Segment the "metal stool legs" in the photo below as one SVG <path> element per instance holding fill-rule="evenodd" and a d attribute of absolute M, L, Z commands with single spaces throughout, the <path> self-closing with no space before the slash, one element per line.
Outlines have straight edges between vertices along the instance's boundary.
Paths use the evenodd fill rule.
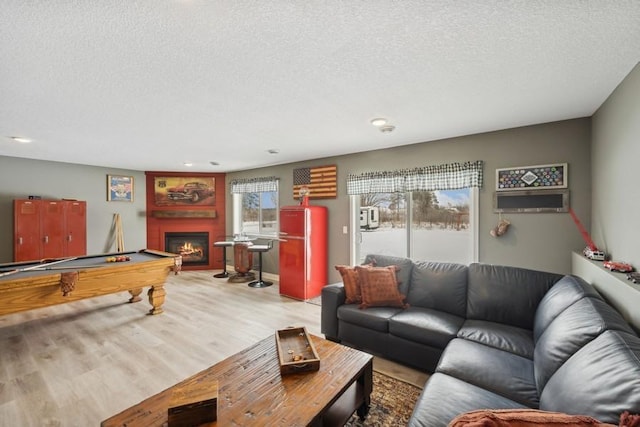
<path fill-rule="evenodd" d="M 213 275 L 214 278 L 226 278 L 230 275 L 229 274 L 227 270 L 227 247 L 232 245 L 232 243 L 230 244 L 226 244 L 229 242 L 217 242 L 213 244 L 216 246 L 221 247 L 223 251 L 223 272 L 219 273 Z"/>
<path fill-rule="evenodd" d="M 249 247 L 249 251 L 253 252 L 257 252 L 259 256 L 259 275 L 258 280 L 250 282 L 248 285 L 249 287 L 258 288 L 262 288 L 267 287 L 272 285 L 273 283 L 268 281 L 264 281 L 262 275 L 262 256 L 263 252 L 270 250 L 272 246 L 271 240 L 268 245 L 254 245 Z"/>

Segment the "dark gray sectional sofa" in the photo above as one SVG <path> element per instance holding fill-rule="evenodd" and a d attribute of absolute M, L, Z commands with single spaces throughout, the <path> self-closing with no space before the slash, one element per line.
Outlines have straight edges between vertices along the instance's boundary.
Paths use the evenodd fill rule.
<path fill-rule="evenodd" d="M 457 414 L 478 409 L 529 408 L 591 416 L 605 422 L 617 424 L 622 412 L 640 413 L 640 338 L 615 309 L 606 303 L 593 287 L 578 277 L 510 267 L 481 264 L 462 265 L 456 264 L 412 261 L 408 259 L 378 255 L 368 255 L 364 263 L 374 262 L 379 266 L 396 265 L 400 291 L 406 296 L 409 308 L 375 307 L 361 309 L 355 304 L 345 304 L 344 286 L 341 282 L 323 287 L 321 328 L 325 337 L 432 373 L 414 409 L 409 426 L 446 426 Z"/>

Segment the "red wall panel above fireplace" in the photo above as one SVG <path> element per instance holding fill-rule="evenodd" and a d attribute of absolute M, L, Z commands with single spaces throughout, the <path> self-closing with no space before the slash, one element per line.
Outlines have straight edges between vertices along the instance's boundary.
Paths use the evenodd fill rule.
<path fill-rule="evenodd" d="M 168 250 L 165 246 L 165 233 L 208 233 L 208 263 L 183 263 L 183 270 L 208 269 L 223 269 L 223 264 L 221 251 L 212 250 L 213 242 L 225 239 L 226 234 L 225 223 L 225 205 L 226 201 L 225 180 L 225 174 L 219 173 L 189 173 L 167 172 L 146 172 L 146 206 L 147 228 L 147 247 L 151 249 Z M 176 181 L 195 182 L 202 181 L 207 183 L 215 182 L 215 197 L 194 201 L 188 200 L 183 203 L 168 204 L 163 202 L 158 206 L 156 188 L 158 180 L 167 177 L 182 178 Z"/>

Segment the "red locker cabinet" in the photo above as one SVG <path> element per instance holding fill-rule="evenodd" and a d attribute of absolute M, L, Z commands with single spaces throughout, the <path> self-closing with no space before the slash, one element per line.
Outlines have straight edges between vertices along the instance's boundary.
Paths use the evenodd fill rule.
<path fill-rule="evenodd" d="M 86 202 L 71 200 L 14 200 L 14 261 L 23 261 L 70 256 L 77 256 L 86 255 Z"/>
<path fill-rule="evenodd" d="M 327 222 L 328 216 L 326 206 L 305 206 L 283 206 L 280 211 L 279 278 L 279 284 L 280 294 L 286 296 L 302 300 L 307 300 L 319 296 L 323 287 L 327 284 Z"/>

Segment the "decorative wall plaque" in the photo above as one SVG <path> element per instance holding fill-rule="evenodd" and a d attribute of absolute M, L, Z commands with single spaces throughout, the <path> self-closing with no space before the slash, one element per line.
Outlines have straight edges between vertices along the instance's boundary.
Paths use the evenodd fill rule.
<path fill-rule="evenodd" d="M 531 190 L 556 189 L 568 187 L 568 163 L 515 167 L 496 169 L 496 191 Z"/>

